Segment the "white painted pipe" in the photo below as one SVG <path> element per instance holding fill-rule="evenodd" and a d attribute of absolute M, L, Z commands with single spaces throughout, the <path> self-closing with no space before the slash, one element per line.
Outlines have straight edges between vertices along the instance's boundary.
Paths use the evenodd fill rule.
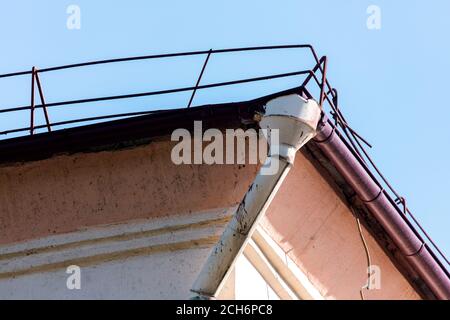
<path fill-rule="evenodd" d="M 314 100 L 306 100 L 295 93 L 285 96 L 276 98 L 268 102 L 265 107 L 265 113 L 260 122 L 260 127 L 267 130 L 266 138 L 270 144 L 270 151 L 263 167 L 259 172 L 233 217 L 212 252 L 194 284 L 191 290 L 200 295 L 200 298 L 215 298 L 233 267 L 237 257 L 241 254 L 259 219 L 263 216 L 294 162 L 296 152 L 314 136 L 321 113 L 321 109 Z M 262 169 L 270 166 L 273 170 Z M 271 139 L 278 134 L 279 139 Z M 275 135 L 270 138 L 270 134 Z"/>

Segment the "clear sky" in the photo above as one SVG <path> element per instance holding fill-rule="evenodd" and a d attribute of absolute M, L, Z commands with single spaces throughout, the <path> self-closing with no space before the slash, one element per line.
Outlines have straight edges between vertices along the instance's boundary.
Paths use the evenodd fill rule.
<path fill-rule="evenodd" d="M 0 8 L 0 73 L 28 70 L 34 65 L 41 68 L 90 60 L 149 54 L 231 47 L 307 43 L 313 44 L 318 52 L 329 57 L 329 80 L 340 91 L 340 104 L 353 128 L 375 146 L 371 152 L 379 166 L 401 194 L 407 198 L 409 206 L 444 251 L 450 257 L 450 154 L 449 150 L 450 132 L 450 103 L 447 98 L 450 68 L 450 0 L 379 0 L 255 1 L 167 0 L 163 1 L 59 0 L 2 1 Z M 41 75 L 47 102 L 120 94 L 194 85 L 204 57 L 195 57 L 159 62 L 131 62 L 116 66 L 108 65 Z M 307 54 L 295 51 L 257 55 L 213 56 L 204 77 L 204 83 L 312 68 L 313 62 Z M 189 99 L 189 92 L 169 96 L 110 102 L 50 109 L 50 118 L 54 121 L 82 116 L 151 109 L 184 107 Z M 269 83 L 199 92 L 194 104 L 246 99 L 299 84 L 299 78 L 273 81 Z M 29 105 L 29 76 L 15 79 L 0 79 L 0 108 Z M 0 130 L 28 125 L 28 114 L 18 114 L 13 116 L 0 115 Z M 67 28 L 67 6 L 78 5 L 81 10 L 81 29 L 72 31 Z M 381 11 L 381 30 L 368 30 L 366 23 L 369 14 L 365 11 L 370 5 L 377 5 Z"/>

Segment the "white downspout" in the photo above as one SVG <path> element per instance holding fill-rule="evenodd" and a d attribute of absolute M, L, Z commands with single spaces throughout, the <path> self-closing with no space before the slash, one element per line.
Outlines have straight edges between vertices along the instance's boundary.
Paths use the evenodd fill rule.
<path fill-rule="evenodd" d="M 322 111 L 319 106 L 313 99 L 307 100 L 296 94 L 276 98 L 268 102 L 265 107 L 265 113 L 260 122 L 260 127 L 267 130 L 269 135 L 277 130 L 279 134 L 279 142 L 275 141 L 266 136 L 270 146 L 269 154 L 263 166 L 279 168 L 269 175 L 261 169 L 230 222 L 209 257 L 193 286 L 191 290 L 206 299 L 215 298 L 224 283 L 236 260 L 244 248 L 259 220 L 264 214 L 293 164 L 296 152 L 316 134 L 316 128 Z"/>

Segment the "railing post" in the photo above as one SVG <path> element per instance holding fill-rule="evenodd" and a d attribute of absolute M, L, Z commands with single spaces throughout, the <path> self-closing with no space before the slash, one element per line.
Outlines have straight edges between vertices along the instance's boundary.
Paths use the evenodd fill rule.
<path fill-rule="evenodd" d="M 46 106 L 42 88 L 38 73 L 39 72 L 35 69 L 34 73 L 36 78 L 36 81 L 39 93 L 42 106 L 44 113 L 45 118 L 47 127 L 48 128 L 48 132 L 51 132 L 51 126 Z"/>
<path fill-rule="evenodd" d="M 327 81 L 326 79 L 327 67 L 327 57 L 325 56 L 321 59 L 323 62 L 322 80 L 321 87 L 320 96 L 320 100 L 319 104 L 322 109 L 323 107 L 323 103 L 325 98 L 326 92 L 325 93 L 326 87 L 325 89 Z"/>
<path fill-rule="evenodd" d="M 35 86 L 35 67 L 32 67 L 31 80 L 31 97 L 30 116 L 30 135 L 33 135 L 34 133 L 34 114 L 35 102 L 34 98 L 35 94 L 34 92 Z"/>
<path fill-rule="evenodd" d="M 202 78 L 204 72 L 207 65 L 212 52 L 212 49 L 210 49 L 208 53 L 199 76 L 194 90 L 189 101 L 187 108 L 190 108 L 196 93 L 198 87 Z"/>

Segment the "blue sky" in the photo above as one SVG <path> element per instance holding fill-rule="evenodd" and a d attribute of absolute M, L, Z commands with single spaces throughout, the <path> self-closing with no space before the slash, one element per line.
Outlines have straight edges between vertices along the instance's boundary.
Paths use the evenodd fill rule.
<path fill-rule="evenodd" d="M 450 67 L 450 18 L 450 1 L 387 0 L 257 1 L 175 1 L 171 0 L 159 1 L 58 0 L 24 1 L 2 1 L 0 9 L 0 32 L 2 43 L 0 54 L 0 73 L 28 70 L 34 65 L 41 68 L 90 60 L 149 54 L 231 47 L 307 43 L 313 44 L 318 52 L 329 57 L 329 80 L 340 91 L 340 104 L 351 125 L 374 145 L 371 153 L 385 174 L 407 199 L 410 207 L 446 254 L 450 256 L 450 203 L 450 154 L 449 150 L 450 130 L 447 120 L 450 116 L 450 104 L 446 97 Z M 41 75 L 47 102 L 154 90 L 194 85 L 204 57 L 192 57 L 161 62 L 138 62 L 64 71 Z M 311 68 L 313 62 L 307 54 L 297 51 L 212 57 L 204 78 L 205 83 Z M 174 95 L 50 109 L 50 116 L 53 121 L 82 116 L 151 109 L 184 107 L 189 99 L 189 92 Z M 299 77 L 261 84 L 199 92 L 194 104 L 246 99 L 297 85 Z M 0 108 L 29 105 L 29 76 L 15 79 L 0 79 Z M 66 28 L 67 8 L 72 3 L 81 8 L 81 30 L 70 30 Z M 0 128 L 4 129 L 28 125 L 28 113 L 11 116 L 0 115 Z M 366 25 L 368 5 L 377 5 L 381 10 L 381 30 L 369 30 Z"/>

